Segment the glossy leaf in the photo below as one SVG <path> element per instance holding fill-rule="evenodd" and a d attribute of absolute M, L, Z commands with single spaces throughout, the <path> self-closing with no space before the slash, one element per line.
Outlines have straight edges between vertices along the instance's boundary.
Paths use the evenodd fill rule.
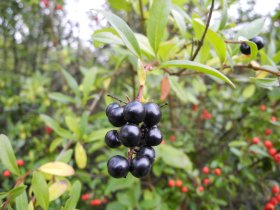
<path fill-rule="evenodd" d="M 139 45 L 135 37 L 133 32 L 127 24 L 119 17 L 109 12 L 105 11 L 98 10 L 98 12 L 102 14 L 110 23 L 112 26 L 118 33 L 129 50 L 136 55 L 136 56 L 141 57 L 141 53 Z"/>
<path fill-rule="evenodd" d="M 226 25 L 228 17 L 228 7 L 227 0 L 220 0 L 222 8 L 221 19 L 219 27 L 220 30 L 224 29 Z"/>
<path fill-rule="evenodd" d="M 147 23 L 147 35 L 150 43 L 156 54 L 157 52 L 160 44 L 162 40 L 167 23 L 172 4 L 171 5 L 171 0 L 154 0 L 152 5 L 149 11 L 149 17 Z"/>
<path fill-rule="evenodd" d="M 98 140 L 104 139 L 104 137 L 109 130 L 113 130 L 115 128 L 105 128 L 103 129 L 102 129 L 94 131 L 87 137 L 86 138 L 85 142 L 90 142 Z"/>
<path fill-rule="evenodd" d="M 93 40 L 95 44 L 96 45 L 98 45 L 95 43 L 97 43 L 101 42 L 99 43 L 111 44 L 124 45 L 124 42 L 119 38 L 120 37 L 116 35 L 111 32 L 102 30 L 98 30 L 96 31 L 95 31 L 93 36 Z"/>
<path fill-rule="evenodd" d="M 75 172 L 73 168 L 69 165 L 65 163 L 56 161 L 54 162 L 50 162 L 43 165 L 39 168 L 40 171 L 45 173 L 54 175 L 59 176 L 70 176 L 74 175 Z"/>
<path fill-rule="evenodd" d="M 45 179 L 42 173 L 36 171 L 33 173 L 32 182 L 32 190 L 34 193 L 37 203 L 45 210 L 47 210 L 49 205 L 49 198 L 48 187 Z"/>
<path fill-rule="evenodd" d="M 213 68 L 196 62 L 184 60 L 172 60 L 174 61 L 169 61 L 162 64 L 161 67 L 162 68 L 175 67 L 180 68 L 184 68 L 200 72 L 211 75 L 224 81 L 229 84 L 233 87 L 235 87 L 235 86 L 231 81 L 230 79 L 229 79 L 223 74 L 217 70 Z"/>
<path fill-rule="evenodd" d="M 24 190 L 28 187 L 25 185 L 21 185 L 19 186 L 18 186 L 14 188 L 7 193 L 11 200 L 12 201 L 16 198 L 17 198 L 22 194 L 26 191 Z"/>
<path fill-rule="evenodd" d="M 49 200 L 50 202 L 57 199 L 58 198 L 66 192 L 68 188 L 68 186 L 67 182 L 62 180 L 63 181 L 58 181 L 49 186 L 48 190 L 49 192 Z"/>
<path fill-rule="evenodd" d="M 82 144 L 78 142 L 75 147 L 75 160 L 77 165 L 80 169 L 84 169 L 86 167 L 87 163 L 87 155 L 85 150 Z"/>
<path fill-rule="evenodd" d="M 0 157 L 3 164 L 4 164 L 6 168 L 10 170 L 13 174 L 18 175 L 20 174 L 19 169 L 16 163 L 16 159 L 12 146 L 8 137 L 2 134 L 0 134 Z"/>

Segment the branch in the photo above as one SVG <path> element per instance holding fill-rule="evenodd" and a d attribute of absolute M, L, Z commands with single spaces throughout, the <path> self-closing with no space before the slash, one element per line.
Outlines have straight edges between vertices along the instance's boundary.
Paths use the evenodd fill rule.
<path fill-rule="evenodd" d="M 230 44 L 240 44 L 244 43 L 244 41 L 230 40 L 224 40 L 225 43 Z"/>
<path fill-rule="evenodd" d="M 145 23 L 144 13 L 142 0 L 139 0 L 139 4 L 141 19 L 141 25 L 143 30 L 145 30 L 145 28 L 144 21 Z"/>

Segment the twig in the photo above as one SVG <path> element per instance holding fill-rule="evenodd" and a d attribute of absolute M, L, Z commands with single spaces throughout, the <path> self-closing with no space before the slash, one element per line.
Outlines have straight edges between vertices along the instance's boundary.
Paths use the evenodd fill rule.
<path fill-rule="evenodd" d="M 141 102 L 143 94 L 144 86 L 145 85 L 141 85 L 140 84 L 138 93 L 135 99 L 140 102 Z"/>
<path fill-rule="evenodd" d="M 224 40 L 225 43 L 230 44 L 240 44 L 244 43 L 244 41 L 230 40 Z"/>
<path fill-rule="evenodd" d="M 145 30 L 145 23 L 144 25 L 145 20 L 144 16 L 143 5 L 142 0 L 139 0 L 139 4 L 141 19 L 141 25 L 143 30 Z"/>
<path fill-rule="evenodd" d="M 198 44 L 198 48 L 197 46 L 196 50 L 191 59 L 193 61 L 195 59 L 199 52 L 203 44 L 207 31 L 209 27 L 212 15 L 213 10 L 214 8 L 214 4 L 215 0 L 212 0 L 212 1 L 209 13 L 208 18 L 204 32 Z"/>
<path fill-rule="evenodd" d="M 160 104 L 160 108 L 161 108 L 168 105 L 167 101 L 166 103 L 165 103 L 161 105 Z"/>
<path fill-rule="evenodd" d="M 107 94 L 107 96 L 112 98 L 120 102 L 121 103 L 127 104 L 128 103 L 110 94 Z"/>

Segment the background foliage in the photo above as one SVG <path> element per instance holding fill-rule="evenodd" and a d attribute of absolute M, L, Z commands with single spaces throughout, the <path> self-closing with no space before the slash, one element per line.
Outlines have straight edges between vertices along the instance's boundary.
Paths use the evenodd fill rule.
<path fill-rule="evenodd" d="M 0 69 L 1 73 L 0 88 L 0 132 L 0 145 L 1 171 L 8 170 L 13 174 L 1 176 L 0 195 L 2 209 L 119 209 L 158 209 L 162 210 L 187 209 L 262 209 L 272 196 L 271 187 L 279 184 L 279 163 L 269 153 L 263 144 L 264 140 L 271 140 L 276 150 L 280 148 L 279 137 L 279 108 L 280 104 L 279 73 L 280 53 L 279 30 L 280 18 L 279 7 L 264 17 L 254 12 L 254 1 L 249 1 L 246 9 L 240 6 L 234 15 L 228 13 L 228 8 L 238 5 L 240 1 L 216 0 L 213 9 L 213 15 L 202 46 L 201 41 L 210 12 L 211 1 L 185 0 L 157 0 L 151 1 L 109 0 L 102 11 L 91 11 L 90 17 L 98 29 L 92 32 L 94 50 L 87 48 L 74 32 L 80 27 L 67 20 L 67 12 L 62 1 L 10 0 L 0 2 Z M 104 142 L 104 134 L 112 128 L 107 119 L 104 110 L 113 100 L 105 95 L 109 93 L 121 98 L 135 98 L 139 84 L 145 84 L 143 100 L 163 103 L 168 102 L 168 106 L 162 108 L 163 118 L 160 126 L 164 133 L 164 143 L 157 148 L 157 158 L 149 177 L 139 180 L 129 176 L 125 179 L 116 180 L 108 176 L 106 165 L 109 158 L 117 154 L 125 155 L 127 151 L 123 148 L 116 150 L 109 149 Z M 239 51 L 239 43 L 232 45 L 232 41 L 246 41 L 251 47 L 251 56 L 242 55 Z M 255 44 L 247 40 L 259 34 L 265 39 L 265 48 L 258 52 Z M 211 174 L 205 174 L 200 170 L 205 166 L 210 168 Z M 24 160 L 24 166 L 16 164 L 16 160 Z M 253 141 L 254 136 L 260 138 L 259 144 Z M 181 192 L 184 185 L 189 192 Z M 222 170 L 220 175 L 215 172 L 217 168 Z M 211 184 L 205 184 L 205 179 L 209 179 Z M 173 188 L 170 180 L 176 180 Z M 196 56 L 197 47 L 201 47 Z"/>

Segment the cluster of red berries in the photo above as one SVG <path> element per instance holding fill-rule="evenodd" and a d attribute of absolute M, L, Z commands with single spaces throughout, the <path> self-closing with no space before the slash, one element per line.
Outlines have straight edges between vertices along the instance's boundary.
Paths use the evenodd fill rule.
<path fill-rule="evenodd" d="M 212 119 L 212 117 L 213 117 L 211 113 L 209 113 L 207 109 L 204 109 L 202 113 L 202 119 L 207 120 L 208 119 Z"/>
<path fill-rule="evenodd" d="M 20 159 L 19 158 L 16 162 L 19 167 L 21 167 L 25 165 L 25 164 L 24 160 Z M 6 177 L 10 177 L 11 175 L 11 174 L 10 170 L 4 170 L 3 172 L 3 176 Z"/>
<path fill-rule="evenodd" d="M 185 186 L 183 186 L 183 184 L 182 180 L 179 179 L 175 180 L 172 179 L 168 180 L 168 186 L 172 188 L 172 187 L 176 187 L 182 190 L 180 191 L 183 193 L 187 193 L 189 189 Z"/>
<path fill-rule="evenodd" d="M 222 174 L 222 170 L 219 168 L 215 168 L 213 171 L 214 175 L 219 176 Z M 201 171 L 202 171 L 203 174 L 210 174 L 210 171 L 209 167 L 205 166 L 204 166 Z"/>
<path fill-rule="evenodd" d="M 266 204 L 264 208 L 264 210 L 274 210 L 276 206 L 280 203 L 280 190 L 278 186 L 276 185 L 274 185 L 271 189 L 271 190 L 273 194 L 273 196 L 271 198 Z"/>
<path fill-rule="evenodd" d="M 103 204 L 105 204 L 109 201 L 108 200 L 105 196 L 103 199 L 91 199 L 89 203 L 90 206 L 99 206 Z M 81 198 L 83 201 L 86 201 L 90 199 L 90 194 L 88 193 L 86 193 L 82 195 Z"/>
<path fill-rule="evenodd" d="M 41 0 L 41 3 L 44 8 L 48 8 L 50 6 L 50 2 L 47 0 Z M 61 4 L 57 3 L 55 6 L 55 10 L 62 10 L 63 8 Z"/>

